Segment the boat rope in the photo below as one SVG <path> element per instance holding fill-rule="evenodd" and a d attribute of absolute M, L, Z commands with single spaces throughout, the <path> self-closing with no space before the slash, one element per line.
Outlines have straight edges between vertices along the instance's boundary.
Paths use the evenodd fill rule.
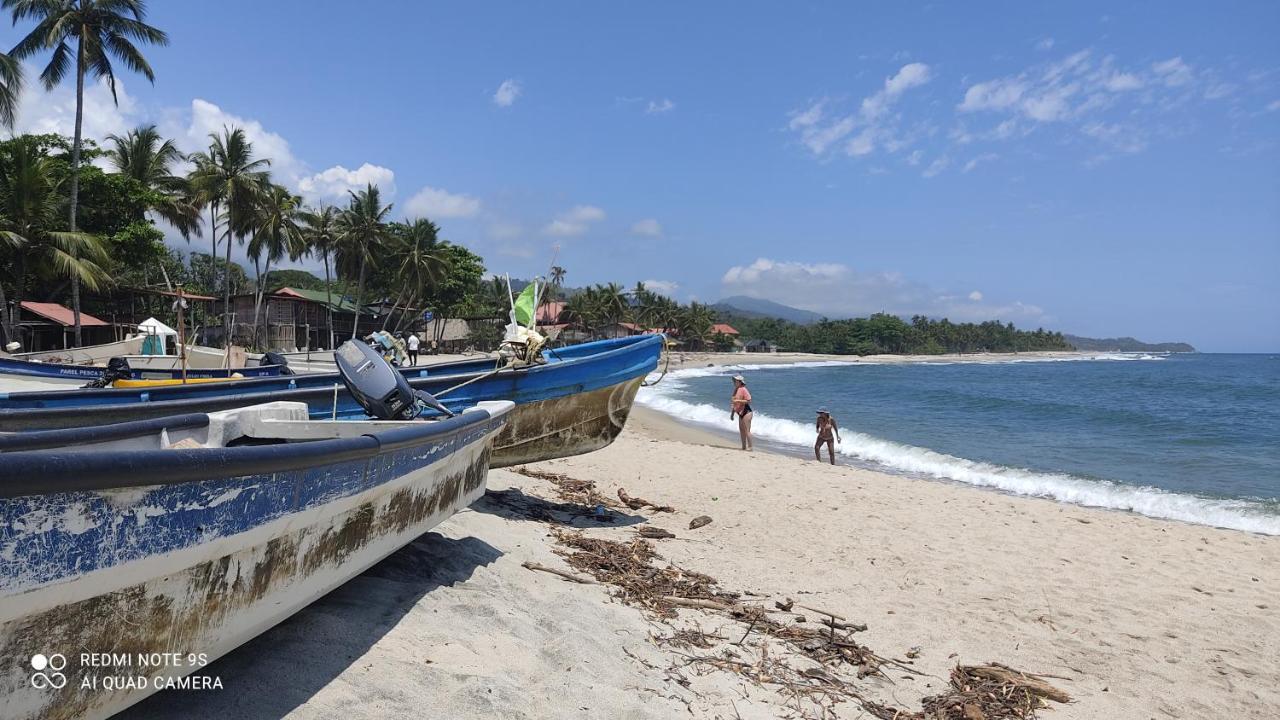
<path fill-rule="evenodd" d="M 665 377 L 668 371 L 671 357 L 671 352 L 666 343 L 664 335 L 663 344 L 664 365 L 661 372 L 656 380 L 649 382 L 646 378 L 642 383 L 641 387 L 651 387 L 660 383 Z"/>
<path fill-rule="evenodd" d="M 434 397 L 439 398 L 454 391 L 478 381 L 496 375 L 506 367 L 502 365 L 502 358 L 498 357 L 496 367 L 492 370 L 441 391 L 433 394 Z"/>

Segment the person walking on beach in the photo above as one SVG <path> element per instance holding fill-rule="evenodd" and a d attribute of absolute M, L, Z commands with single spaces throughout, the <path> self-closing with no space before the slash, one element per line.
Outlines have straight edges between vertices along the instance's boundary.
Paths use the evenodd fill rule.
<path fill-rule="evenodd" d="M 416 365 L 418 361 L 419 348 L 420 344 L 420 340 L 417 333 L 410 333 L 407 340 L 407 351 L 411 365 Z"/>
<path fill-rule="evenodd" d="M 743 451 L 752 451 L 751 428 L 753 413 L 750 403 L 751 395 L 746 386 L 745 379 L 740 375 L 734 375 L 733 380 L 735 388 L 731 400 L 731 420 L 736 415 L 738 419 L 739 432 Z"/>
<path fill-rule="evenodd" d="M 816 422 L 817 438 L 814 448 L 816 460 L 820 462 L 821 458 L 820 448 L 826 443 L 831 464 L 835 466 L 834 453 L 834 442 L 841 442 L 836 421 L 825 407 L 818 409 Z"/>

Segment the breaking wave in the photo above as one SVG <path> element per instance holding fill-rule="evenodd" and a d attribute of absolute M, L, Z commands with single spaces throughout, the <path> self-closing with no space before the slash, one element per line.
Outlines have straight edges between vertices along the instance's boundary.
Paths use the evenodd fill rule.
<path fill-rule="evenodd" d="M 1046 498 L 1079 505 L 1129 511 L 1155 518 L 1167 519 L 1270 535 L 1280 535 L 1280 516 L 1264 502 L 1211 498 L 1059 473 L 1050 473 L 981 462 L 878 438 L 865 433 L 844 432 L 842 444 L 836 446 L 839 455 L 873 464 L 887 471 L 990 488 L 1018 495 Z M 637 397 L 638 403 L 683 420 L 736 434 L 736 423 L 724 408 L 680 400 L 681 378 L 721 375 L 752 369 L 824 366 L 816 363 L 787 365 L 747 365 L 679 370 L 669 374 L 664 384 L 642 390 Z M 811 425 L 757 412 L 753 420 L 753 434 L 758 438 L 808 452 L 815 437 Z"/>

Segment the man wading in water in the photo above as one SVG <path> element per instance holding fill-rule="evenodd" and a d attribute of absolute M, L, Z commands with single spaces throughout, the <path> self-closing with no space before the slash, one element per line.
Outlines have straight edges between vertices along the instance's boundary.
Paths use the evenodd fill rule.
<path fill-rule="evenodd" d="M 731 401 L 731 420 L 736 414 L 738 421 L 742 450 L 748 451 L 752 450 L 751 426 L 753 413 L 750 403 L 751 395 L 746 386 L 745 379 L 740 375 L 734 375 L 733 380 L 735 388 Z"/>
<path fill-rule="evenodd" d="M 831 465 L 835 465 L 834 454 L 834 442 L 841 442 L 836 421 L 830 415 L 826 408 L 820 408 L 817 412 L 816 428 L 817 432 L 817 439 L 814 447 L 816 460 L 821 462 L 821 455 L 820 450 L 823 444 L 827 445 Z"/>

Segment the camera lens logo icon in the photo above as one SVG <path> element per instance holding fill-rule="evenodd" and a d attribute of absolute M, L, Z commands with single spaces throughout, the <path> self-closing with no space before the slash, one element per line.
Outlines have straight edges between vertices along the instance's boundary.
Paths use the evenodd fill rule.
<path fill-rule="evenodd" d="M 59 653 L 48 656 L 41 654 L 34 654 L 31 659 L 31 665 L 35 672 L 31 676 L 30 680 L 33 687 L 39 689 L 61 689 L 67 684 L 67 677 L 61 672 L 66 666 L 67 662 L 65 657 Z"/>

